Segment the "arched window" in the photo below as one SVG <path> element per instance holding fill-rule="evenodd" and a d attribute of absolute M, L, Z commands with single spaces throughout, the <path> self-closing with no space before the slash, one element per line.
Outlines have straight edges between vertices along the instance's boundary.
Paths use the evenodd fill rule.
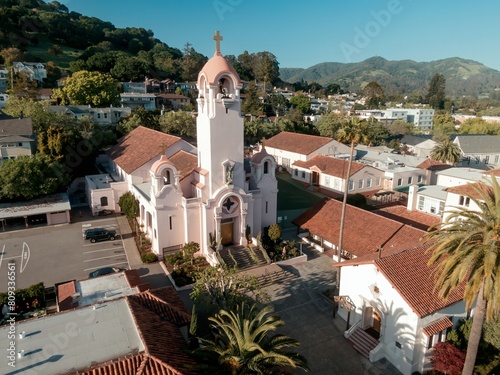
<path fill-rule="evenodd" d="M 169 169 L 165 169 L 163 172 L 163 175 L 164 185 L 167 185 L 171 184 L 171 173 Z"/>
<path fill-rule="evenodd" d="M 105 196 L 104 196 L 100 198 L 100 204 L 103 208 L 104 207 L 108 206 L 108 198 Z"/>
<path fill-rule="evenodd" d="M 268 174 L 269 172 L 269 162 L 267 161 L 265 162 L 264 163 L 264 174 Z"/>

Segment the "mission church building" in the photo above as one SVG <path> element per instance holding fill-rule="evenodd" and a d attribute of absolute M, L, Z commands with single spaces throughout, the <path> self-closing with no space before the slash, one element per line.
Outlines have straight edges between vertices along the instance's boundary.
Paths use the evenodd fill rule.
<path fill-rule="evenodd" d="M 177 249 L 185 243 L 193 241 L 199 243 L 203 254 L 211 264 L 219 263 L 211 246 L 215 243 L 247 245 L 247 230 L 255 236 L 264 227 L 276 222 L 277 204 L 277 181 L 275 175 L 276 164 L 274 158 L 263 149 L 252 157 L 249 167 L 245 168 L 243 141 L 244 131 L 240 93 L 242 83 L 234 68 L 220 53 L 220 36 L 218 31 L 213 38 L 216 42 L 215 54 L 205 65 L 198 76 L 197 148 L 177 137 L 142 127 L 137 128 L 123 137 L 106 153 L 106 160 L 101 160 L 101 164 L 107 164 L 112 180 L 98 188 L 98 183 L 89 190 L 90 207 L 106 203 L 110 209 L 120 210 L 117 204 L 119 198 L 126 190 L 131 191 L 139 202 L 139 224 L 151 240 L 153 251 L 160 255 L 165 251 Z"/>

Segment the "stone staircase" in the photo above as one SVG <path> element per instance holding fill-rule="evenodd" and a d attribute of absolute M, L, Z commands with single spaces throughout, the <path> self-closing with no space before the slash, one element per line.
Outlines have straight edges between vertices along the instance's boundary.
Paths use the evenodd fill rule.
<path fill-rule="evenodd" d="M 359 353 L 368 358 L 369 358 L 369 353 L 379 344 L 379 340 L 374 338 L 362 329 L 358 327 L 354 331 L 347 339 L 347 340 Z"/>
<path fill-rule="evenodd" d="M 281 268 L 277 266 L 279 269 L 269 271 L 266 267 L 263 273 L 256 277 L 261 287 L 265 287 L 275 283 L 277 283 L 295 278 L 298 276 Z"/>
<path fill-rule="evenodd" d="M 224 246 L 219 252 L 225 264 L 230 267 L 235 267 L 240 270 L 244 270 L 268 264 L 268 262 L 266 258 L 258 247 L 252 247 L 253 253 L 245 246 L 237 245 L 232 246 Z"/>

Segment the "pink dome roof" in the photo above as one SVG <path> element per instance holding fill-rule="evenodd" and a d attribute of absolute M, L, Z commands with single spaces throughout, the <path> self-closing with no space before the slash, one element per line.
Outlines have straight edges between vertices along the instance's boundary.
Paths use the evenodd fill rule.
<path fill-rule="evenodd" d="M 154 162 L 151 168 L 151 171 L 156 174 L 157 174 L 159 170 L 162 166 L 166 164 L 168 165 L 172 165 L 172 164 L 167 157 L 163 154 L 160 159 Z"/>
<path fill-rule="evenodd" d="M 220 52 L 216 52 L 212 58 L 205 64 L 201 71 L 199 75 L 204 74 L 206 77 L 209 84 L 213 85 L 217 84 L 217 80 L 218 76 L 222 73 L 228 73 L 236 78 L 236 85 L 241 85 L 240 79 L 238 74 L 232 65 L 224 58 Z"/>

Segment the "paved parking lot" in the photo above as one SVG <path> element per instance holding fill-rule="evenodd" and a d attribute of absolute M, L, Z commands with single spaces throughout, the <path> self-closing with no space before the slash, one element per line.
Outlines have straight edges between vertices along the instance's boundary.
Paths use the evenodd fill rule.
<path fill-rule="evenodd" d="M 9 262 L 16 261 L 16 288 L 23 288 L 41 281 L 47 286 L 51 286 L 57 283 L 70 280 L 87 278 L 90 272 L 102 267 L 113 266 L 124 268 L 130 268 L 120 232 L 117 217 L 108 217 L 106 218 L 53 226 L 46 226 L 16 231 L 0 233 L 0 291 L 6 291 L 7 281 L 7 266 Z M 83 238 L 83 230 L 96 227 L 102 227 L 117 230 L 117 238 L 113 241 L 102 241 L 93 244 Z"/>

